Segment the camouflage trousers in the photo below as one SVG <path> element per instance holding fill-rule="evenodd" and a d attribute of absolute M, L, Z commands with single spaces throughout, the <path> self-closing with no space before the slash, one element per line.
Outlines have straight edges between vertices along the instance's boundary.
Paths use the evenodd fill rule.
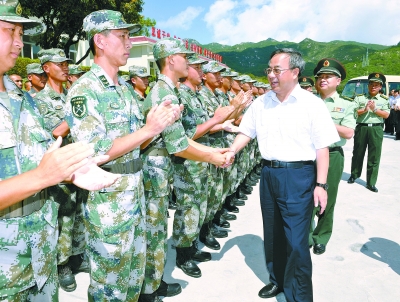
<path fill-rule="evenodd" d="M 146 226 L 142 208 L 145 204 L 143 188 L 139 182 L 137 189 L 129 190 L 120 192 L 114 191 L 103 193 L 97 191 L 89 193 L 89 197 L 84 209 L 87 248 L 86 252 L 90 262 L 90 283 L 88 291 L 88 301 L 138 301 L 144 277 L 146 246 Z"/>
<path fill-rule="evenodd" d="M 236 186 L 235 185 L 237 178 L 237 173 L 238 169 L 237 167 L 237 163 L 234 162 L 232 165 L 222 171 L 224 172 L 223 176 L 224 180 L 223 181 L 223 190 L 222 201 L 224 201 L 228 195 L 232 194 L 234 191 L 232 193 L 232 188 Z M 221 208 L 222 204 L 221 205 L 219 209 Z"/>
<path fill-rule="evenodd" d="M 222 199 L 223 191 L 224 173 L 224 169 L 215 167 L 216 166 L 209 164 L 208 178 L 207 180 L 208 184 L 207 209 L 206 215 L 205 222 L 207 222 L 213 219 L 214 215 L 222 205 L 223 200 Z"/>
<path fill-rule="evenodd" d="M 58 286 L 56 258 L 57 254 L 56 246 L 58 233 L 57 226 L 57 218 L 58 204 L 51 201 L 47 201 L 40 210 L 24 217 L 12 218 L 0 220 L 0 300 L 13 301 L 58 301 Z"/>
<path fill-rule="evenodd" d="M 177 199 L 177 209 L 175 210 L 173 226 L 173 232 L 172 236 L 175 246 L 180 247 L 190 247 L 192 243 L 198 236 L 206 215 L 207 205 L 207 191 L 208 187 L 207 178 L 208 164 L 189 160 L 187 160 L 182 164 L 174 164 L 174 189 Z"/>
<path fill-rule="evenodd" d="M 160 285 L 164 271 L 167 253 L 167 213 L 169 197 L 168 195 L 159 197 L 155 195 L 152 191 L 145 191 L 146 203 L 146 226 L 147 240 L 146 259 L 144 280 L 141 292 L 146 294 L 150 294 L 156 291 Z"/>

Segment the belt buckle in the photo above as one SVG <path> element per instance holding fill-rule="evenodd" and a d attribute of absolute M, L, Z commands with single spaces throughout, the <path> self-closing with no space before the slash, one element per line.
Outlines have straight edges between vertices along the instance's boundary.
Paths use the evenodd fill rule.
<path fill-rule="evenodd" d="M 274 168 L 279 168 L 280 166 L 280 162 L 276 160 L 272 160 L 274 161 L 271 161 L 271 167 Z"/>
<path fill-rule="evenodd" d="M 368 127 L 372 127 L 373 125 L 374 124 L 370 123 L 369 122 Z"/>

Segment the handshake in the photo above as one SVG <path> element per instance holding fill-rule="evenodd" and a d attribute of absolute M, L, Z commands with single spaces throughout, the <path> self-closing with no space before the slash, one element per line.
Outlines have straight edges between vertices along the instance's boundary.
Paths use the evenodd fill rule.
<path fill-rule="evenodd" d="M 235 156 L 233 150 L 231 150 L 227 148 L 214 148 L 213 153 L 212 160 L 209 162 L 211 163 L 218 167 L 222 168 L 226 168 L 230 166 L 231 166 L 234 161 Z"/>

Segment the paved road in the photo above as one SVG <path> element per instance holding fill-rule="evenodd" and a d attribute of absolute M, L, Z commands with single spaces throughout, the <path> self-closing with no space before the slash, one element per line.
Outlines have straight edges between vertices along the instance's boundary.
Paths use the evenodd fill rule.
<path fill-rule="evenodd" d="M 353 144 L 353 140 L 349 141 L 344 149 L 346 159 L 336 207 L 334 231 L 325 254 L 317 256 L 312 253 L 313 269 L 314 301 L 318 302 L 333 301 L 347 302 L 364 301 L 372 302 L 379 301 L 400 301 L 400 146 L 400 142 L 393 140 L 393 136 L 386 135 L 384 139 L 380 173 L 377 185 L 380 193 L 373 193 L 365 188 L 365 164 L 362 177 L 351 185 L 346 182 L 349 176 Z M 179 282 L 184 290 L 179 296 L 162 299 L 166 301 L 187 302 L 222 302 L 228 301 L 233 302 L 262 301 L 256 293 L 268 282 L 268 273 L 264 262 L 261 213 L 259 207 L 258 184 L 244 207 L 240 207 L 237 221 L 232 222 L 228 238 L 219 239 L 222 248 L 219 252 L 203 248 L 212 253 L 213 261 L 199 264 L 203 277 L 196 279 L 188 276 L 175 266 L 175 250 L 171 248 L 171 241 L 169 241 L 169 252 L 164 279 L 168 282 Z M 78 289 L 70 294 L 60 290 L 60 302 L 87 301 L 86 291 L 89 281 L 88 274 L 79 274 L 77 277 Z M 282 293 L 275 297 L 265 301 L 286 301 Z M 170 219 L 169 232 L 171 236 L 172 220 Z"/>

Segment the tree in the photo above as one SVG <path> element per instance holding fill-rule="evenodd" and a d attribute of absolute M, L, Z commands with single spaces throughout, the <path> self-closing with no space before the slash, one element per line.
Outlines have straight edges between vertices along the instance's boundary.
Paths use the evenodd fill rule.
<path fill-rule="evenodd" d="M 20 3 L 23 8 L 23 16 L 33 16 L 41 19 L 47 28 L 46 32 L 36 38 L 37 45 L 45 49 L 52 48 L 62 48 L 68 55 L 70 46 L 76 44 L 79 40 L 83 40 L 86 36 L 82 28 L 83 19 L 91 12 L 102 9 L 108 9 L 122 12 L 127 23 L 136 23 L 143 24 L 144 28 L 136 34 L 146 33 L 146 26 L 154 26 L 156 21 L 143 17 L 141 14 L 144 0 L 116 0 L 112 1 L 102 0 L 42 0 L 38 1 L 24 0 L 20 0 Z"/>

